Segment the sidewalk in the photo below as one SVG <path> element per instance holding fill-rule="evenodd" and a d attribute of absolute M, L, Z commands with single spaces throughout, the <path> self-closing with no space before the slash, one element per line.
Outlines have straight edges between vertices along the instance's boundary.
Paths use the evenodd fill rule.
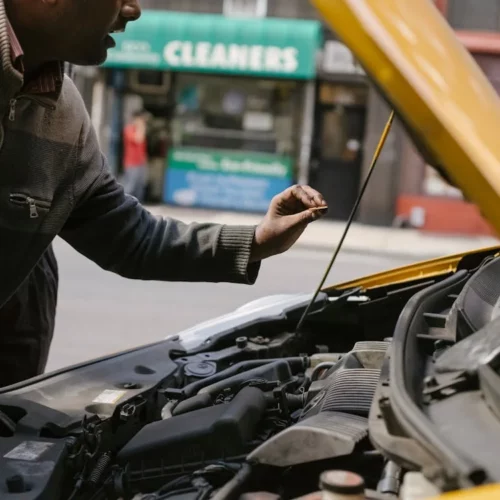
<path fill-rule="evenodd" d="M 368 226 L 356 223 L 352 225 L 344 244 L 343 249 L 353 253 L 363 253 L 402 256 L 417 260 L 421 260 L 455 254 L 486 247 L 500 245 L 500 240 L 490 237 L 465 237 L 427 234 L 416 230 L 387 228 Z M 167 216 L 189 223 L 194 222 L 210 222 L 233 225 L 257 225 L 263 216 L 243 213 L 174 207 L 161 205 L 146 206 L 154 215 Z M 340 240 L 345 226 L 344 222 L 321 220 L 310 225 L 299 240 L 296 245 L 320 250 L 333 251 Z"/>

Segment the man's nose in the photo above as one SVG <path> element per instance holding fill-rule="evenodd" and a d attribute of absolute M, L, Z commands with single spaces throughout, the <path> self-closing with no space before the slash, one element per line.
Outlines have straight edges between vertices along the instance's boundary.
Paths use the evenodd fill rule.
<path fill-rule="evenodd" d="M 128 21 L 134 21 L 138 19 L 141 15 L 141 9 L 139 5 L 138 0 L 124 0 L 122 6 L 121 12 L 121 16 Z"/>

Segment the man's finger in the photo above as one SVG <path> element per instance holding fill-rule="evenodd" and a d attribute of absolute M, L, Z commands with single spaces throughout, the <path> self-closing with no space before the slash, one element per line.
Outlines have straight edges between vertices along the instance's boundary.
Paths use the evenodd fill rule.
<path fill-rule="evenodd" d="M 302 186 L 302 188 L 311 199 L 315 202 L 316 206 L 326 206 L 326 202 L 321 194 L 316 190 L 309 186 Z"/>
<path fill-rule="evenodd" d="M 305 188 L 305 187 L 299 185 L 293 187 L 291 193 L 294 198 L 299 201 L 307 208 L 312 208 L 316 206 L 316 203 L 313 197 L 312 198 Z"/>
<path fill-rule="evenodd" d="M 313 209 L 309 209 L 303 211 L 296 214 L 290 215 L 286 217 L 287 223 L 290 227 L 293 227 L 302 225 L 306 225 L 320 218 L 321 218 L 321 212 Z"/>

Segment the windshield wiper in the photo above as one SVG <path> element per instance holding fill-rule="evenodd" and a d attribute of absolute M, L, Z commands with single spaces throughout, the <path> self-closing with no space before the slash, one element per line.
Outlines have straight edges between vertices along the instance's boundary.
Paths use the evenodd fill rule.
<path fill-rule="evenodd" d="M 303 326 L 311 309 L 323 287 L 340 252 L 358 209 L 361 201 L 368 185 L 379 157 L 391 128 L 394 118 L 394 110 L 392 110 L 388 120 L 380 138 L 378 145 L 373 156 L 369 171 L 356 200 L 339 243 L 325 272 L 311 300 L 301 316 L 296 328 L 296 333 L 300 333 Z"/>

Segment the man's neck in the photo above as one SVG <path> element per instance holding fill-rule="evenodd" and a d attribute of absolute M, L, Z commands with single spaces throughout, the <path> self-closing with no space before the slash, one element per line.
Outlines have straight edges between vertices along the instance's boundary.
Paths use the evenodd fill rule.
<path fill-rule="evenodd" d="M 25 29 L 21 23 L 19 23 L 16 14 L 16 9 L 11 7 L 10 2 L 6 1 L 5 5 L 7 16 L 17 39 L 22 49 L 23 53 L 22 59 L 25 79 L 28 79 L 39 72 L 43 65 L 49 62 L 40 53 L 40 48 L 46 49 L 46 44 L 40 44 L 33 38 L 33 34 L 29 30 Z"/>

